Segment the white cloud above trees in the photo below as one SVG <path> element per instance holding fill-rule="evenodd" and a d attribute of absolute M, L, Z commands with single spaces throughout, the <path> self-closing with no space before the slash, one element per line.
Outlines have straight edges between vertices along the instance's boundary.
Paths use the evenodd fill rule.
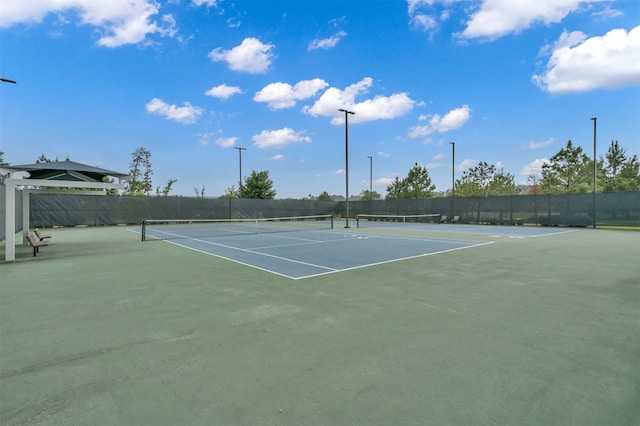
<path fill-rule="evenodd" d="M 532 77 L 534 83 L 544 91 L 558 94 L 576 92 L 583 92 L 600 88 L 612 88 L 635 85 L 640 85 L 640 25 L 627 32 L 625 29 L 614 29 L 601 36 L 588 37 L 582 32 L 564 32 L 554 44 L 543 47 L 540 53 L 544 54 L 550 51 L 550 57 L 543 72 Z"/>
<path fill-rule="evenodd" d="M 355 112 L 355 116 L 350 114 L 349 123 L 360 123 L 370 121 L 396 118 L 404 115 L 411 111 L 416 103 L 405 92 L 395 93 L 389 96 L 378 95 L 358 102 L 356 98 L 367 93 L 373 84 L 373 80 L 367 76 L 358 82 L 348 86 L 344 89 L 333 87 L 328 88 L 313 105 L 304 107 L 303 112 L 312 116 L 323 116 L 332 117 L 331 124 L 338 125 L 344 123 L 344 114 L 337 111 L 340 107 Z"/>
<path fill-rule="evenodd" d="M 311 143 L 311 137 L 305 136 L 304 131 L 297 131 L 286 127 L 278 130 L 264 130 L 259 134 L 253 136 L 252 139 L 255 147 L 262 149 L 279 149 L 284 148 L 290 145 L 303 142 L 307 143 Z"/>
<path fill-rule="evenodd" d="M 421 119 L 428 121 L 426 124 L 413 126 L 409 131 L 408 137 L 415 138 L 427 136 L 434 133 L 443 133 L 461 128 L 471 117 L 471 108 L 467 105 L 462 105 L 464 106 L 452 110 L 443 116 L 436 114 L 429 116 L 421 116 Z"/>
<path fill-rule="evenodd" d="M 297 83 L 293 86 L 287 83 L 279 82 L 272 83 L 266 86 L 254 95 L 253 101 L 267 103 L 268 107 L 273 110 L 289 108 L 295 106 L 297 101 L 306 99 L 314 96 L 320 91 L 327 87 L 328 83 L 321 79 L 317 78 L 312 80 L 304 80 Z"/>

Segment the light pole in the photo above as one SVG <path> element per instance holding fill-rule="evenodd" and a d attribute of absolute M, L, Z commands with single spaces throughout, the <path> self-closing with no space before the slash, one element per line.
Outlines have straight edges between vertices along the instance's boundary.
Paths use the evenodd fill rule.
<path fill-rule="evenodd" d="M 593 198 L 592 202 L 593 214 L 593 229 L 597 228 L 596 227 L 596 198 L 597 176 L 597 170 L 596 147 L 596 127 L 597 117 L 592 117 L 591 120 L 593 120 L 593 160 L 594 164 L 593 169 Z"/>
<path fill-rule="evenodd" d="M 238 150 L 239 154 L 239 198 L 242 198 L 242 151 L 246 150 L 246 148 L 238 147 L 233 147 Z"/>
<path fill-rule="evenodd" d="M 372 156 L 368 156 L 370 165 L 370 176 L 369 183 L 370 183 L 369 198 L 370 196 L 372 200 L 373 199 L 372 196 L 372 158 L 373 158 Z"/>
<path fill-rule="evenodd" d="M 453 200 L 455 193 L 455 142 L 450 142 L 448 143 L 452 145 L 452 177 L 451 198 L 451 214 L 450 212 L 451 218 L 451 222 L 453 222 Z"/>
<path fill-rule="evenodd" d="M 354 114 L 356 113 L 345 109 L 337 109 L 341 112 L 344 112 L 345 116 L 345 161 L 346 165 L 345 172 L 346 176 L 345 180 L 346 184 L 346 224 L 345 228 L 349 228 L 349 196 L 348 159 L 348 114 Z"/>

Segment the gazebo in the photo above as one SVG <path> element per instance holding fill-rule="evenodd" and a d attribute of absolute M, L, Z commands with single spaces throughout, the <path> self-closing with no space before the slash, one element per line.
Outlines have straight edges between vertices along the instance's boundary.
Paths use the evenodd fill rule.
<path fill-rule="evenodd" d="M 5 181 L 6 190 L 5 197 L 6 214 L 5 219 L 5 261 L 15 261 L 15 192 L 20 186 L 23 191 L 22 201 L 23 205 L 22 223 L 23 237 L 23 244 L 26 244 L 26 235 L 29 231 L 29 193 L 41 192 L 70 193 L 76 195 L 106 195 L 106 190 L 113 190 L 124 189 L 123 180 L 127 180 L 129 175 L 67 160 L 67 161 L 46 162 L 33 164 L 22 165 L 0 166 L 0 173 L 6 176 Z M 25 172 L 30 175 L 26 178 L 14 178 L 14 173 Z M 110 183 L 103 181 L 109 177 L 118 179 L 118 183 Z M 84 189 L 87 191 L 78 191 L 73 189 Z"/>

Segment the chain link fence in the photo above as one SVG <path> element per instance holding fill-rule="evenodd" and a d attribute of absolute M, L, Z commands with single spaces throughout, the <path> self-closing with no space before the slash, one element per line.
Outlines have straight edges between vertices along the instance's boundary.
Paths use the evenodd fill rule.
<path fill-rule="evenodd" d="M 285 217 L 327 214 L 345 218 L 346 213 L 346 201 L 296 200 L 270 200 L 227 198 L 201 198 L 176 196 L 164 197 L 140 197 L 37 193 L 30 195 L 30 222 L 32 227 L 77 226 L 105 226 L 123 224 L 140 224 L 143 219 L 207 219 Z M 551 226 L 591 226 L 594 222 L 594 205 L 596 225 L 625 226 L 640 226 L 640 192 L 597 193 L 595 197 L 590 193 L 551 195 L 546 194 L 493 197 L 463 197 L 398 200 L 387 200 L 349 201 L 350 216 L 354 219 L 357 214 L 393 214 L 402 215 L 438 213 L 446 217 L 445 222 L 457 217 L 459 223 L 498 224 L 527 224 Z M 6 212 L 5 199 L 6 188 L 0 184 L 0 216 L 3 225 L 0 231 L 0 238 L 4 240 Z M 22 225 L 22 191 L 16 191 L 16 233 Z"/>

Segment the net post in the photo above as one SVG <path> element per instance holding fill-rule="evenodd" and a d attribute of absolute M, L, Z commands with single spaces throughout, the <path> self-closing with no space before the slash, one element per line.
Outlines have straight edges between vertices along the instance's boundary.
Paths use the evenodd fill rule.
<path fill-rule="evenodd" d="M 356 215 L 356 228 L 359 228 L 360 215 L 358 215 L 360 214 Z"/>
<path fill-rule="evenodd" d="M 142 227 L 141 238 L 143 242 L 145 241 L 146 233 L 146 220 L 142 220 Z"/>
<path fill-rule="evenodd" d="M 333 215 L 330 215 L 330 223 L 331 229 L 334 229 L 334 219 Z"/>

